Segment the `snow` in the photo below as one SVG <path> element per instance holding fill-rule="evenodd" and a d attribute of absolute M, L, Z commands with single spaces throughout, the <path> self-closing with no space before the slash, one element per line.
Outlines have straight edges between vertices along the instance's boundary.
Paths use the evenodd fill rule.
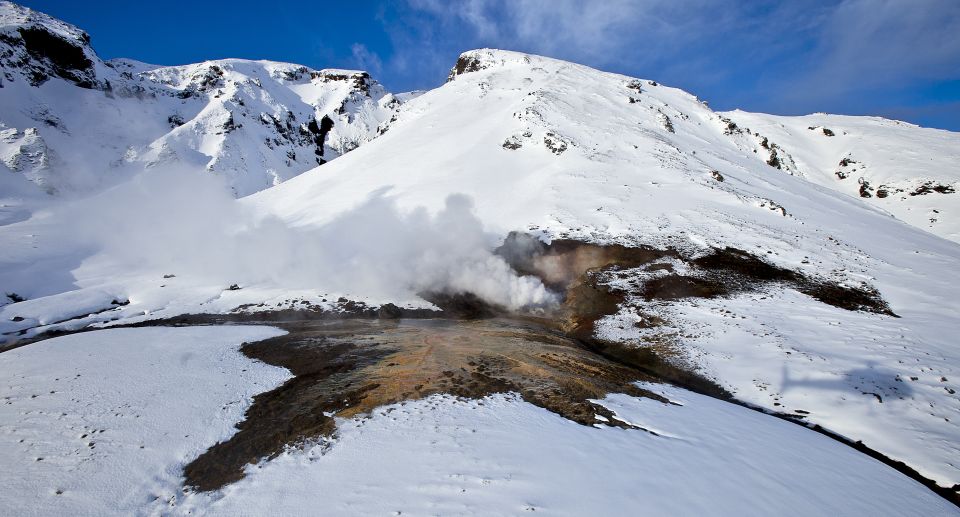
<path fill-rule="evenodd" d="M 0 91 L 0 161 L 47 192 L 69 198 L 101 191 L 149 167 L 180 165 L 226 177 L 233 194 L 241 196 L 269 187 L 318 165 L 320 157 L 327 162 L 376 137 L 402 102 L 362 71 L 315 70 L 299 65 L 268 61 L 226 59 L 186 65 L 162 67 L 125 59 L 102 61 L 89 45 L 89 38 L 77 28 L 7 1 L 0 3 L 0 30 L 10 34 L 10 41 L 0 43 L 13 57 L 1 64 L 8 73 Z M 26 25 L 42 29 L 81 49 L 93 65 L 80 73 L 91 78 L 92 87 L 81 87 L 49 70 L 51 65 L 25 51 L 17 29 Z M 326 116 L 335 123 L 323 146 L 317 147 L 308 123 Z M 35 87 L 30 82 L 30 69 L 42 69 L 52 77 Z"/>
<path fill-rule="evenodd" d="M 0 7 L 0 32 L 11 34 L 16 32 L 20 27 L 35 27 L 40 26 L 66 39 L 80 43 L 85 38 L 85 33 L 80 29 L 70 24 L 5 0 Z"/>
<path fill-rule="evenodd" d="M 65 336 L 0 354 L 4 382 L 0 412 L 0 457 L 6 467 L 0 474 L 0 505 L 14 515 L 196 514 L 223 515 L 330 513 L 343 514 L 511 514 L 534 510 L 559 515 L 606 514 L 801 515 L 832 513 L 855 515 L 944 515 L 958 512 L 952 505 L 892 469 L 822 435 L 757 412 L 664 385 L 642 386 L 668 398 L 672 404 L 614 394 L 601 402 L 621 419 L 655 432 L 580 426 L 507 394 L 472 401 L 443 396 L 378 409 L 370 417 L 339 421 L 337 438 L 305 449 L 291 449 L 275 459 L 248 468 L 247 478 L 209 495 L 181 492 L 181 467 L 211 444 L 230 435 L 254 394 L 271 389 L 289 377 L 285 371 L 246 359 L 237 350 L 237 343 L 281 334 L 267 327 L 212 327 L 113 329 Z"/>
<path fill-rule="evenodd" d="M 111 96 L 54 78 L 35 88 L 20 77 L 0 89 L 0 159 L 25 181 L 60 193 L 88 187 L 99 193 L 81 201 L 36 200 L 3 191 L 0 201 L 0 293 L 18 293 L 28 301 L 0 305 L 0 328 L 7 342 L 36 333 L 199 312 L 226 312 L 246 303 L 285 307 L 304 299 L 325 308 L 342 295 L 369 302 L 427 306 L 408 279 L 439 259 L 445 278 L 457 278 L 491 247 L 509 231 L 528 231 L 544 239 L 573 238 L 594 242 L 674 247 L 692 255 L 732 245 L 809 276 L 876 288 L 898 317 L 843 311 L 782 287 L 736 297 L 648 307 L 667 319 L 678 361 L 694 366 L 746 402 L 771 411 L 792 412 L 913 467 L 944 487 L 960 483 L 960 398 L 956 393 L 960 302 L 956 294 L 960 255 L 954 193 L 908 194 L 926 183 L 957 186 L 958 135 L 875 118 L 834 116 L 778 117 L 740 112 L 716 113 L 695 97 L 678 89 L 539 56 L 483 48 L 462 56 L 475 65 L 428 93 L 393 96 L 358 71 L 314 71 L 298 65 L 229 59 L 168 68 L 126 61 L 97 65 L 97 72 L 119 76 Z M 292 128 L 327 114 L 336 119 L 323 158 L 340 157 L 317 168 L 312 148 L 295 139 L 265 150 L 265 138 L 280 140 L 290 110 Z M 435 221 L 455 194 L 465 195 L 475 207 L 445 233 L 418 255 L 417 222 Z M 600 325 L 600 336 L 644 346 L 635 322 L 640 301 L 632 300 Z M 200 170 L 213 170 L 236 195 L 254 194 L 235 201 L 202 180 L 184 180 Z M 496 399 L 491 404 L 539 422 L 553 419 L 515 401 Z M 293 455 L 263 469 L 299 468 L 305 457 Z M 148 172 L 112 190 L 101 191 L 149 165 Z M 449 254 L 443 248 L 461 240 L 474 247 Z M 496 279 L 477 268 L 468 282 Z M 670 423 L 630 416 L 662 430 Z M 876 197 L 882 185 L 905 192 Z M 172 129 L 167 118 L 176 113 L 185 123 Z M 460 406 L 439 410 L 459 419 Z M 861 198 L 862 177 L 873 197 Z M 572 433 L 620 433 L 572 428 Z M 367 283 L 350 281 L 365 270 Z M 229 119 L 244 127 L 225 131 Z M 488 411 L 476 406 L 470 419 Z"/>
<path fill-rule="evenodd" d="M 211 497 L 188 497 L 183 508 L 210 515 L 326 513 L 348 515 L 514 515 L 534 512 L 550 515 L 928 515 L 953 515 L 956 508 L 885 466 L 817 433 L 746 409 L 670 387 L 646 386 L 683 405 L 670 405 L 616 394 L 602 402 L 620 417 L 656 430 L 659 436 L 637 430 L 583 427 L 506 394 L 464 402 L 444 396 L 378 409 L 369 419 L 341 421 L 338 439 L 306 451 L 289 452 L 249 472 L 248 477 Z"/>
<path fill-rule="evenodd" d="M 188 498 L 185 508 L 212 515 L 231 515 L 240 512 L 294 514 L 312 511 L 350 515 L 511 515 L 534 511 L 551 515 L 801 515 L 837 513 L 844 515 L 894 515 L 953 514 L 956 509 L 886 467 L 812 431 L 748 410 L 671 387 L 647 385 L 684 405 L 670 405 L 616 394 L 602 402 L 621 418 L 657 430 L 658 436 L 643 431 L 579 426 L 509 395 L 497 395 L 472 402 L 441 396 L 377 410 L 370 419 L 341 421 L 338 439 L 310 450 L 290 452 L 250 471 L 248 477 L 212 497 Z"/>
<path fill-rule="evenodd" d="M 937 318 L 923 312 L 903 315 L 914 323 L 906 326 L 900 319 L 865 313 L 836 310 L 795 291 L 777 288 L 770 291 L 727 299 L 701 300 L 661 308 L 655 313 L 671 321 L 672 332 L 682 332 L 688 360 L 745 402 L 774 411 L 796 415 L 898 459 L 906 459 L 926 477 L 942 480 L 956 479 L 957 471 L 953 459 L 960 455 L 957 421 L 960 401 L 954 394 L 960 377 L 951 342 L 942 335 L 943 325 Z M 601 333 L 609 333 L 621 340 L 641 342 L 643 330 L 630 337 L 623 329 L 630 329 L 636 316 L 626 309 L 617 316 L 603 321 Z"/>
<path fill-rule="evenodd" d="M 935 192 L 919 195 L 909 195 L 926 182 L 952 187 L 955 191 L 960 185 L 960 133 L 919 127 L 908 123 L 876 117 L 857 117 L 823 114 L 789 117 L 735 111 L 722 114 L 742 125 L 758 131 L 780 145 L 795 161 L 798 173 L 813 182 L 848 194 L 890 213 L 908 223 L 954 241 L 960 241 L 960 196 Z M 859 193 L 863 180 L 869 185 L 870 198 L 862 198 Z M 889 194 L 882 198 L 876 194 L 885 186 Z M 840 164 L 843 159 L 853 160 L 846 167 Z M 848 175 L 844 180 L 836 176 L 838 171 Z M 824 129 L 829 130 L 834 136 L 826 136 Z"/>
<path fill-rule="evenodd" d="M 218 441 L 229 437 L 256 393 L 271 389 L 289 378 L 289 372 L 244 358 L 238 351 L 238 344 L 284 334 L 275 328 L 249 327 L 212 327 L 113 329 L 60 337 L 0 354 L 0 464 L 0 507 L 6 515 L 125 515 L 154 513 L 181 496 L 182 466 Z"/>

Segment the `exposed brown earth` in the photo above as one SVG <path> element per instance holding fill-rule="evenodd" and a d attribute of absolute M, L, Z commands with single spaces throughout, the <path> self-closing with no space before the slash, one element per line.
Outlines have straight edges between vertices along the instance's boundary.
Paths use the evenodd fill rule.
<path fill-rule="evenodd" d="M 441 393 L 476 399 L 493 393 L 515 392 L 529 402 L 584 425 L 603 423 L 631 428 L 606 409 L 592 402 L 614 392 L 665 399 L 634 386 L 635 381 L 656 381 L 656 377 L 606 357 L 578 341 L 533 323 L 504 319 L 466 320 L 348 320 L 332 322 L 299 322 L 280 325 L 291 332 L 281 337 L 244 345 L 241 350 L 247 356 L 290 369 L 295 377 L 276 389 L 256 396 L 235 436 L 212 447 L 185 468 L 186 485 L 199 490 L 213 490 L 242 478 L 245 465 L 278 455 L 285 447 L 332 435 L 336 429 L 334 417 L 347 418 L 365 414 L 378 407 Z"/>

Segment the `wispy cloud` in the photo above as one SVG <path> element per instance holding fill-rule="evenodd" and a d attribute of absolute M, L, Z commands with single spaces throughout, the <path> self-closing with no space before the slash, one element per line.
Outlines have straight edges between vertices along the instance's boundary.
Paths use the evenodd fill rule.
<path fill-rule="evenodd" d="M 351 51 L 353 62 L 357 68 L 367 71 L 376 76 L 380 75 L 383 67 L 381 59 L 377 53 L 369 50 L 364 44 L 358 43 L 354 43 L 351 47 Z"/>
<path fill-rule="evenodd" d="M 901 91 L 920 82 L 960 79 L 960 2 L 953 0 L 845 0 L 833 8 L 824 20 L 808 59 L 810 65 L 792 75 L 796 85 L 790 95 L 806 101 L 844 99 L 868 89 L 882 88 L 893 91 Z"/>
<path fill-rule="evenodd" d="M 618 62 L 626 56 L 644 62 L 656 59 L 657 51 L 684 36 L 697 33 L 704 16 L 684 17 L 685 12 L 709 8 L 709 2 L 698 0 L 686 3 L 684 8 L 679 8 L 677 3 L 669 0 L 610 0 L 602 2 L 587 2 L 572 0 L 543 1 L 471 0 L 460 2 L 445 2 L 437 0 L 407 0 L 401 9 L 405 23 L 391 29 L 398 29 L 428 45 L 444 45 L 454 42 L 467 44 L 461 50 L 482 46 L 519 50 L 595 63 L 608 64 Z M 430 29 L 417 34 L 409 34 L 422 29 L 425 20 Z"/>
<path fill-rule="evenodd" d="M 495 47 L 547 55 L 626 74 L 652 78 L 690 90 L 722 108 L 738 107 L 788 113 L 842 109 L 880 112 L 888 106 L 903 106 L 905 91 L 960 77 L 960 3 L 955 0 L 799 0 L 788 2 L 761 0 L 746 2 L 719 0 L 607 0 L 599 3 L 573 0 L 466 0 L 455 2 L 436 0 L 407 0 L 390 5 L 383 24 L 393 44 L 393 52 L 383 63 L 384 71 L 426 87 L 439 83 L 460 52 L 477 47 Z"/>

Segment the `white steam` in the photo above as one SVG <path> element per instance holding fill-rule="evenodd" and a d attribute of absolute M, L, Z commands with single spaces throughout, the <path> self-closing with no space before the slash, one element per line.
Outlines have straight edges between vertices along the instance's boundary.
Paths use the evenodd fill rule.
<path fill-rule="evenodd" d="M 518 276 L 502 259 L 491 252 L 490 240 L 473 211 L 472 201 L 464 195 L 448 196 L 445 208 L 434 214 L 422 208 L 403 213 L 390 198 L 378 194 L 321 226 L 293 227 L 276 218 L 257 216 L 248 205 L 234 200 L 216 177 L 190 171 L 152 170 L 101 195 L 73 204 L 65 215 L 72 220 L 71 227 L 84 229 L 80 237 L 100 251 L 98 259 L 119 271 L 172 274 L 198 282 L 318 290 L 356 295 L 381 300 L 405 300 L 421 292 L 472 293 L 491 303 L 512 309 L 553 303 L 556 298 L 536 277 Z"/>

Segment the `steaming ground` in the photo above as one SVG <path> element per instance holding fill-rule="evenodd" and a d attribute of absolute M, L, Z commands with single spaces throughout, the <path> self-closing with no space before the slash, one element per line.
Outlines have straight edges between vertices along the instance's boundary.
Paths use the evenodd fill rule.
<path fill-rule="evenodd" d="M 102 194 L 61 206 L 56 206 L 4 234 L 11 245 L 0 274 L 0 285 L 30 301 L 2 310 L 13 310 L 24 320 L 13 322 L 7 317 L 2 330 L 8 333 L 27 329 L 26 337 L 76 315 L 130 302 L 130 306 L 119 307 L 127 318 L 137 311 L 145 314 L 174 308 L 177 303 L 201 304 L 205 312 L 234 308 L 246 300 L 241 292 L 225 291 L 230 285 L 257 292 L 252 299 L 261 302 L 266 293 L 306 292 L 317 306 L 344 296 L 355 299 L 425 305 L 418 292 L 472 292 L 489 303 L 511 310 L 551 305 L 558 300 L 536 277 L 519 275 L 492 251 L 498 237 L 487 233 L 473 211 L 471 198 L 460 195 L 448 196 L 443 207 L 432 213 L 425 209 L 401 210 L 385 191 L 374 194 L 320 226 L 297 226 L 270 215 L 264 216 L 232 198 L 219 179 L 184 170 L 152 170 Z"/>
<path fill-rule="evenodd" d="M 6 468 L 0 502 L 17 514 L 305 513 L 321 507 L 329 513 L 572 513 L 945 514 L 955 510 L 906 475 L 800 426 L 652 381 L 666 379 L 692 387 L 691 376 L 752 405 L 829 429 L 902 463 L 955 499 L 960 479 L 960 363 L 957 283 L 960 255 L 952 213 L 959 181 L 956 134 L 870 118 L 821 116 L 788 118 L 716 113 L 697 98 L 678 89 L 537 56 L 485 49 L 463 54 L 443 87 L 392 101 L 363 75 L 234 60 L 160 69 L 135 62 L 102 63 L 77 29 L 0 4 L 5 66 L 1 138 L 0 221 L 0 334 L 4 349 L 55 333 L 204 313 L 191 321 L 295 317 L 319 324 L 334 314 L 391 320 L 451 300 L 469 307 L 554 317 L 547 327 L 563 330 L 564 352 L 552 357 L 540 331 L 508 339 L 480 323 L 478 334 L 416 327 L 400 321 L 388 339 L 364 333 L 312 372 L 286 372 L 240 355 L 239 343 L 276 335 L 261 327 L 114 329 L 56 338 L 1 352 L 0 455 Z M 185 469 L 219 441 L 261 454 L 235 429 L 247 408 L 283 408 L 258 437 L 276 432 L 271 458 L 243 467 L 243 479 L 208 493 L 184 493 Z M 76 47 L 92 66 L 83 70 L 57 68 L 57 56 L 26 48 L 20 25 Z M 337 417 L 322 397 L 372 385 L 368 401 Z M 84 199 L 51 196 L 35 187 L 57 183 L 115 185 Z M 385 354 L 361 374 L 349 368 L 364 351 Z M 262 404 L 288 393 L 307 394 L 296 405 Z M 612 375 L 611 362 L 645 376 Z M 320 340 L 289 338 L 316 352 Z M 536 255 L 547 244 L 573 252 Z M 313 421 L 316 432 L 284 436 Z M 352 384 L 326 389 L 341 374 Z M 459 387 L 468 401 L 445 396 Z"/>

